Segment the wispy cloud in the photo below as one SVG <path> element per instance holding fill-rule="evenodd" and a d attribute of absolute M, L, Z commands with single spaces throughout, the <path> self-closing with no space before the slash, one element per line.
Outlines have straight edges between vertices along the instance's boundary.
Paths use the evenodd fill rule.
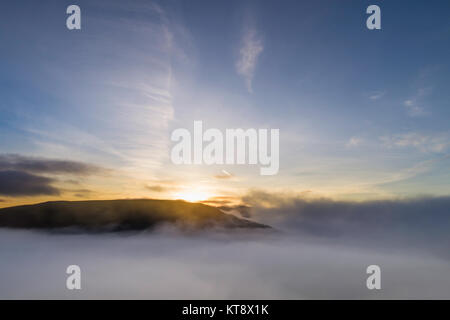
<path fill-rule="evenodd" d="M 394 183 L 410 179 L 422 174 L 429 172 L 435 164 L 446 158 L 444 157 L 441 158 L 425 160 L 415 164 L 413 166 L 401 169 L 398 171 L 392 173 L 392 174 L 385 177 L 377 183 L 373 185 L 378 187 L 392 183 Z"/>
<path fill-rule="evenodd" d="M 144 187 L 145 190 L 150 191 L 154 193 L 161 193 L 174 191 L 178 190 L 179 187 L 177 182 L 170 180 L 150 179 L 149 179 Z"/>
<path fill-rule="evenodd" d="M 239 58 L 236 64 L 236 69 L 238 74 L 244 77 L 248 91 L 251 93 L 253 92 L 252 83 L 258 58 L 263 51 L 264 47 L 260 36 L 254 28 L 247 30 L 244 34 L 242 41 L 242 45 L 240 51 Z"/>
<path fill-rule="evenodd" d="M 238 197 L 228 196 L 215 196 L 203 201 L 200 202 L 209 205 L 217 206 L 221 206 L 221 208 L 228 207 L 230 207 L 236 204 L 236 203 L 240 203 L 240 199 Z"/>
<path fill-rule="evenodd" d="M 147 1 L 138 1 L 131 5 L 125 5 L 121 2 L 114 1 L 108 4 L 110 10 L 107 15 L 97 15 L 102 4 L 94 3 L 90 4 L 94 10 L 86 9 L 87 19 L 97 21 L 95 28 L 87 28 L 85 36 L 79 39 L 71 52 L 64 55 L 64 38 L 52 43 L 45 58 L 39 63 L 34 63 L 38 58 L 28 59 L 30 75 L 46 73 L 45 80 L 30 76 L 29 81 L 36 90 L 52 92 L 55 101 L 63 106 L 48 103 L 47 109 L 59 112 L 46 112 L 39 102 L 36 107 L 23 107 L 24 120 L 14 124 L 21 130 L 25 131 L 36 150 L 35 154 L 61 158 L 68 154 L 74 159 L 81 159 L 123 169 L 128 172 L 150 173 L 164 165 L 170 145 L 167 132 L 174 113 L 171 90 L 174 77 L 171 64 L 179 58 L 181 49 L 177 46 L 178 34 L 171 28 L 175 25 L 167 17 L 164 10 L 160 7 Z M 32 50 L 37 46 L 33 35 L 27 34 L 26 42 Z M 58 37 L 51 25 L 43 24 L 49 36 L 56 39 Z M 65 71 L 74 75 L 69 79 L 64 76 Z M 72 65 L 69 61 L 79 61 L 77 66 Z M 88 39 L 95 39 L 94 43 Z M 32 51 L 30 55 L 37 55 Z M 109 35 L 114 34 L 114 39 Z"/>
<path fill-rule="evenodd" d="M 346 147 L 349 148 L 360 146 L 363 141 L 363 139 L 361 138 L 355 137 L 351 137 L 347 143 L 346 142 Z"/>
<path fill-rule="evenodd" d="M 441 153 L 447 150 L 450 145 L 450 138 L 448 133 L 429 134 L 425 134 L 414 132 L 407 132 L 409 133 L 398 134 L 390 136 L 385 136 L 379 137 L 385 147 L 391 148 L 398 147 L 403 148 L 412 147 L 417 149 L 423 152 L 428 152 Z"/>
<path fill-rule="evenodd" d="M 92 196 L 95 192 L 91 190 L 87 189 L 77 189 L 75 190 L 69 190 L 67 191 L 73 192 L 75 197 L 80 198 L 88 198 Z"/>
<path fill-rule="evenodd" d="M 214 176 L 216 179 L 230 179 L 234 177 L 234 175 L 225 170 L 222 170 L 222 173 Z"/>
<path fill-rule="evenodd" d="M 410 117 L 418 117 L 426 115 L 428 113 L 423 105 L 423 103 L 422 98 L 427 95 L 431 92 L 431 88 L 420 88 L 415 95 L 404 101 L 403 104 L 406 107 L 407 113 Z"/>
<path fill-rule="evenodd" d="M 157 185 L 153 185 L 151 186 L 146 186 L 145 188 L 150 191 L 155 192 L 163 192 L 167 191 L 168 188 L 167 188 L 163 186 Z"/>
<path fill-rule="evenodd" d="M 404 102 L 404 106 L 405 106 L 407 110 L 407 114 L 412 117 L 416 117 L 421 116 L 426 114 L 424 108 L 418 105 L 417 104 L 415 100 L 405 100 Z"/>
<path fill-rule="evenodd" d="M 372 93 L 369 97 L 370 100 L 377 100 L 383 98 L 386 93 L 386 91 L 379 91 Z"/>

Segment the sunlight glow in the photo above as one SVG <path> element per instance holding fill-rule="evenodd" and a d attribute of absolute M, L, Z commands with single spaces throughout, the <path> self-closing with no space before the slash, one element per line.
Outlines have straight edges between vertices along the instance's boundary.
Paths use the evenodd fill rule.
<path fill-rule="evenodd" d="M 204 191 L 194 190 L 184 190 L 180 192 L 175 194 L 174 193 L 174 198 L 178 200 L 182 200 L 190 202 L 195 202 L 204 201 L 211 197 L 212 196 L 208 193 Z"/>

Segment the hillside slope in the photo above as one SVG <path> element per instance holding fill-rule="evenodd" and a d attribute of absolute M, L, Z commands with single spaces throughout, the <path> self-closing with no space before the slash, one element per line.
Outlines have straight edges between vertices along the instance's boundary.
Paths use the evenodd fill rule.
<path fill-rule="evenodd" d="M 168 200 L 106 200 L 84 201 L 66 201 L 48 202 L 32 205 L 19 206 L 0 209 L 0 227 L 15 228 L 38 229 L 74 228 L 95 231 L 108 231 L 141 230 L 148 229 L 164 223 L 174 224 L 181 227 L 198 228 L 210 228 L 214 227 L 227 228 L 270 228 L 270 227 L 224 213 L 216 208 L 202 204 Z"/>

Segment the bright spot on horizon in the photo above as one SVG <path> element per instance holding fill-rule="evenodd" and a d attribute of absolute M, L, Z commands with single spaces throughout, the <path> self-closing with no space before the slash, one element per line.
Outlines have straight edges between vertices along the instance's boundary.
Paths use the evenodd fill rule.
<path fill-rule="evenodd" d="M 212 195 L 204 191 L 198 190 L 192 189 L 194 190 L 184 190 L 174 194 L 174 198 L 178 200 L 182 200 L 190 202 L 195 202 L 204 201 L 210 198 L 211 196 Z"/>

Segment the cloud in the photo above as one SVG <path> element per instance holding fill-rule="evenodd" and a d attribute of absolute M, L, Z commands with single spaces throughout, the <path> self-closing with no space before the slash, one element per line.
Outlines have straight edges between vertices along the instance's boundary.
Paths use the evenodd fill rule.
<path fill-rule="evenodd" d="M 23 171 L 11 170 L 6 170 L 4 171 L 0 171 L 0 194 L 7 196 L 26 196 L 49 195 L 58 195 L 60 194 L 59 190 L 50 184 L 55 181 L 51 178 L 39 176 L 29 173 Z"/>
<path fill-rule="evenodd" d="M 363 139 L 361 138 L 355 137 L 351 137 L 348 142 L 347 141 L 346 147 L 350 148 L 352 147 L 356 147 L 360 145 L 363 141 Z"/>
<path fill-rule="evenodd" d="M 244 77 L 248 91 L 251 93 L 253 92 L 252 83 L 258 58 L 262 52 L 264 48 L 263 47 L 262 40 L 255 29 L 248 29 L 245 33 L 242 40 L 242 45 L 239 54 L 239 58 L 236 64 L 236 70 L 238 74 Z"/>
<path fill-rule="evenodd" d="M 440 258 L 412 246 L 381 248 L 370 246 L 360 247 L 340 245 L 333 239 L 314 241 L 304 235 L 291 236 L 281 233 L 245 233 L 236 231 L 224 233 L 207 232 L 185 236 L 169 230 L 153 233 L 86 235 L 50 234 L 20 230 L 0 229 L 0 258 L 1 263 L 0 282 L 0 299 L 223 299 L 434 299 L 449 299 L 450 293 L 449 260 Z M 75 292 L 66 289 L 64 273 L 67 267 L 73 264 L 79 265 L 82 273 L 82 289 Z M 366 267 L 371 264 L 380 265 L 382 272 L 382 290 L 366 290 Z"/>
<path fill-rule="evenodd" d="M 428 113 L 423 106 L 423 98 L 431 93 L 431 88 L 420 88 L 414 96 L 404 101 L 403 104 L 406 107 L 407 113 L 410 117 L 418 117 L 423 116 L 428 114 Z"/>
<path fill-rule="evenodd" d="M 407 109 L 407 114 L 412 117 L 418 117 L 426 114 L 426 113 L 423 107 L 417 105 L 415 100 L 405 100 L 404 103 L 404 105 Z"/>
<path fill-rule="evenodd" d="M 225 207 L 232 202 L 228 200 L 214 200 L 214 198 L 212 199 L 204 200 L 199 202 L 201 203 L 214 206 L 221 205 L 220 209 Z"/>
<path fill-rule="evenodd" d="M 234 177 L 234 175 L 230 173 L 225 170 L 222 170 L 222 173 L 214 176 L 216 179 L 230 179 Z"/>
<path fill-rule="evenodd" d="M 269 193 L 259 190 L 254 190 L 242 198 L 243 202 L 252 207 L 252 219 L 288 231 L 317 237 L 334 238 L 347 243 L 356 240 L 368 243 L 374 241 L 379 244 L 394 243 L 398 241 L 403 244 L 425 244 L 431 248 L 449 249 L 450 237 L 447 231 L 450 227 L 450 197 L 429 197 L 406 199 L 357 202 L 351 201 L 337 201 L 326 198 L 310 198 L 299 195 L 289 195 Z M 446 243 L 443 248 L 442 243 Z"/>
<path fill-rule="evenodd" d="M 375 92 L 371 95 L 369 97 L 370 100 L 378 100 L 382 98 L 386 93 L 386 91 L 378 91 L 376 92 Z"/>
<path fill-rule="evenodd" d="M 235 213 L 235 212 L 239 214 L 244 218 L 251 218 L 251 207 L 244 205 L 236 205 L 234 206 L 220 206 L 219 209 L 221 209 L 223 211 L 230 213 Z"/>
<path fill-rule="evenodd" d="M 151 191 L 154 192 L 164 192 L 168 190 L 168 189 L 169 188 L 158 185 L 154 185 L 150 186 L 147 186 L 145 187 L 146 189 Z"/>
<path fill-rule="evenodd" d="M 78 189 L 74 190 L 66 190 L 74 193 L 74 196 L 80 198 L 87 198 L 93 195 L 95 192 L 91 190 L 87 189 Z"/>
<path fill-rule="evenodd" d="M 58 174 L 63 174 L 86 175 L 97 173 L 103 170 L 99 167 L 89 164 L 80 162 L 64 160 L 58 160 L 35 157 L 30 157 L 14 154 L 4 154 L 0 156 L 0 170 L 12 170 L 23 171 L 33 173 Z"/>
<path fill-rule="evenodd" d="M 438 158 L 421 161 L 409 167 L 403 168 L 394 172 L 389 176 L 385 178 L 378 181 L 374 186 L 382 186 L 391 183 L 393 183 L 413 178 L 421 174 L 428 172 L 432 169 L 435 164 L 447 158 L 447 156 L 443 156 Z"/>
<path fill-rule="evenodd" d="M 206 200 L 200 202 L 202 203 L 217 206 L 215 205 L 228 206 L 235 204 L 238 201 L 240 200 L 235 197 L 231 196 L 217 196 L 209 198 Z"/>
<path fill-rule="evenodd" d="M 407 132 L 409 133 L 398 134 L 390 136 L 385 136 L 379 137 L 385 147 L 392 148 L 405 148 L 410 147 L 415 148 L 423 152 L 441 153 L 446 151 L 450 145 L 450 138 L 448 133 L 444 133 L 430 134 L 429 135 L 415 132 Z"/>
<path fill-rule="evenodd" d="M 66 160 L 50 159 L 38 157 L 31 157 L 15 154 L 2 154 L 0 157 L 0 194 L 11 196 L 59 195 L 63 191 L 73 192 L 76 197 L 87 197 L 92 191 L 86 189 L 68 190 L 61 190 L 51 185 L 57 180 L 43 175 L 67 175 L 82 176 L 105 173 L 106 169 L 90 164 L 81 162 Z M 67 183 L 74 184 L 80 184 L 75 180 L 63 180 Z"/>
<path fill-rule="evenodd" d="M 86 21 L 97 21 L 95 28 L 85 28 L 86 37 L 79 38 L 70 53 L 65 50 L 67 39 L 59 36 L 59 31 L 45 18 L 40 30 L 50 37 L 58 40 L 49 44 L 48 51 L 43 57 L 35 32 L 26 32 L 18 26 L 27 48 L 24 52 L 29 78 L 32 101 L 40 101 L 37 92 L 52 90 L 56 100 L 65 102 L 34 105 L 30 104 L 10 108 L 12 115 L 19 113 L 23 115 L 22 121 L 7 123 L 17 130 L 24 131 L 31 143 L 37 145 L 40 154 L 50 154 L 62 159 L 67 155 L 74 155 L 79 159 L 89 158 L 98 163 L 135 172 L 139 175 L 158 169 L 165 163 L 170 142 L 167 131 L 174 116 L 172 98 L 177 72 L 173 72 L 173 64 L 177 63 L 185 42 L 181 33 L 181 25 L 169 14 L 165 14 L 164 6 L 159 6 L 148 1 L 139 1 L 133 4 L 109 0 L 107 14 L 98 3 L 85 2 L 83 10 Z M 20 10 L 19 6 L 11 4 L 11 10 Z M 45 78 L 31 76 L 43 73 L 47 74 Z M 73 74 L 71 80 L 64 76 L 66 72 Z M 48 15 L 59 8 L 48 8 Z M 73 65 L 74 59 L 78 59 L 79 65 Z M 95 44 L 88 39 L 95 38 Z M 10 23 L 15 23 L 12 17 Z"/>
<path fill-rule="evenodd" d="M 149 183 L 152 183 L 150 184 L 145 186 L 145 189 L 154 192 L 165 192 L 174 191 L 179 189 L 179 186 L 177 182 L 173 180 L 149 179 Z"/>
<path fill-rule="evenodd" d="M 72 179 L 67 179 L 69 180 L 64 180 L 64 184 L 65 183 L 73 185 L 80 185 L 80 182 L 76 180 Z"/>

